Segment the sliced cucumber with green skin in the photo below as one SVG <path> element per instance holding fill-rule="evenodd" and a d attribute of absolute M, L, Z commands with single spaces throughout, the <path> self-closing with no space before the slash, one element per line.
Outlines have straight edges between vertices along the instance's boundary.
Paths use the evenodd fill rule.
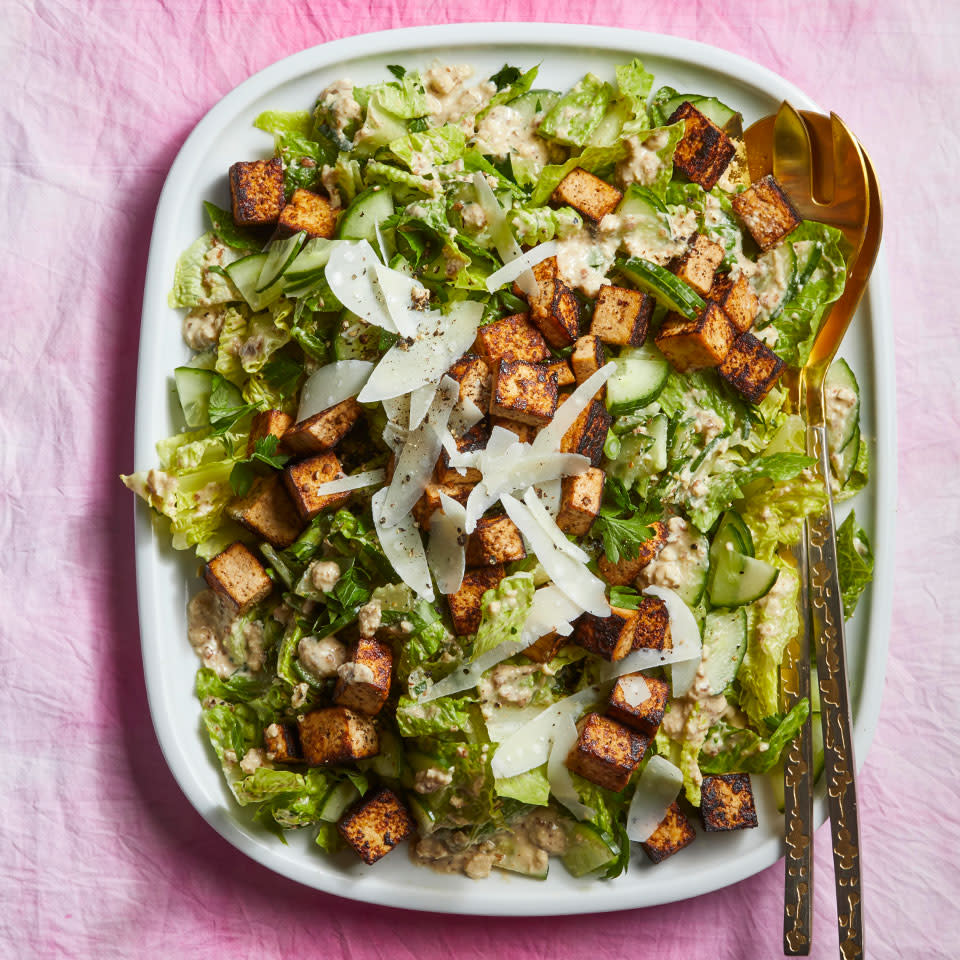
<path fill-rule="evenodd" d="M 674 241 L 673 235 L 667 215 L 667 207 L 651 190 L 632 183 L 627 189 L 616 211 L 616 215 L 622 218 L 629 218 L 630 233 L 647 249 L 651 251 L 663 250 Z"/>
<path fill-rule="evenodd" d="M 382 778 L 395 781 L 401 777 L 404 763 L 402 746 L 398 737 L 387 729 L 380 729 L 379 734 L 380 752 L 368 760 L 359 762 L 366 765 L 362 769 L 369 769 Z"/>
<path fill-rule="evenodd" d="M 531 90 L 503 104 L 518 112 L 525 120 L 532 120 L 539 114 L 545 114 L 557 101 L 560 95 L 554 91 L 546 90 Z"/>
<path fill-rule="evenodd" d="M 630 413 L 652 402 L 659 394 L 667 380 L 670 368 L 669 363 L 664 359 L 657 358 L 645 353 L 623 351 L 615 361 L 616 370 L 607 382 L 606 406 L 612 415 L 617 416 Z"/>
<path fill-rule="evenodd" d="M 549 864 L 545 858 L 542 867 L 533 864 L 530 857 L 522 848 L 514 836 L 501 836 L 494 841 L 495 851 L 499 856 L 496 866 L 503 870 L 523 875 L 538 880 L 547 880 Z"/>
<path fill-rule="evenodd" d="M 381 186 L 369 188 L 355 197 L 341 217 L 337 232 L 338 238 L 352 240 L 366 240 L 377 249 L 376 226 L 394 213 L 394 204 L 392 195 L 389 189 Z"/>
<path fill-rule="evenodd" d="M 311 293 L 319 286 L 326 282 L 325 274 L 323 268 L 295 278 L 284 276 L 283 292 L 285 296 L 295 298 Z"/>
<path fill-rule="evenodd" d="M 273 241 L 266 252 L 267 256 L 262 267 L 255 290 L 258 294 L 262 293 L 274 284 L 283 276 L 286 269 L 293 263 L 306 241 L 306 234 L 301 231 L 285 239 Z"/>
<path fill-rule="evenodd" d="M 337 242 L 321 238 L 312 238 L 306 242 L 294 260 L 283 274 L 286 281 L 295 281 L 318 272 L 322 272 L 328 262 L 333 248 Z"/>
<path fill-rule="evenodd" d="M 361 796 L 360 792 L 352 782 L 346 780 L 333 787 L 324 800 L 317 815 L 326 822 L 338 822 L 344 814 Z"/>
<path fill-rule="evenodd" d="M 257 292 L 260 274 L 268 255 L 264 253 L 259 253 L 242 258 L 228 265 L 225 269 L 226 273 L 254 312 L 258 312 L 277 300 L 283 294 L 283 287 L 282 282 L 277 282 L 262 292 Z"/>
<path fill-rule="evenodd" d="M 771 590 L 779 574 L 778 568 L 763 561 L 744 555 L 731 549 L 722 551 L 715 564 L 711 564 L 708 587 L 708 594 L 711 605 L 718 607 L 736 607 L 750 603 L 764 596 Z"/>
<path fill-rule="evenodd" d="M 732 611 L 712 611 L 706 615 L 703 636 L 703 656 L 705 678 L 709 684 L 709 691 L 711 695 L 721 694 L 735 677 L 744 657 L 747 641 L 747 618 L 745 609 L 741 607 Z"/>
<path fill-rule="evenodd" d="M 785 304 L 790 301 L 791 291 L 796 287 L 797 259 L 792 243 L 784 242 L 761 255 L 757 262 L 765 268 L 751 280 L 754 291 L 763 304 L 767 304 L 765 321 L 771 321 L 779 316 Z"/>
<path fill-rule="evenodd" d="M 666 101 L 661 107 L 665 117 L 669 118 L 675 110 L 685 102 L 689 102 L 706 117 L 719 127 L 724 128 L 733 122 L 740 114 L 714 97 L 707 97 L 700 95 L 687 95 L 679 94 Z"/>
<path fill-rule="evenodd" d="M 755 555 L 754 543 L 749 528 L 738 513 L 732 510 L 728 510 L 723 515 L 714 537 L 714 547 L 717 551 L 716 555 L 720 556 L 719 551 L 726 541 L 732 542 L 735 550 L 751 557 Z"/>
<path fill-rule="evenodd" d="M 618 856 L 618 851 L 614 845 L 606 839 L 594 825 L 588 822 L 569 824 L 567 831 L 567 848 L 561 860 L 573 877 L 581 877 L 599 870 L 605 867 Z"/>
<path fill-rule="evenodd" d="M 695 560 L 691 561 L 688 573 L 683 583 L 674 590 L 691 609 L 697 606 L 705 592 L 710 563 L 709 558 L 707 539 L 702 536 L 698 539 L 698 549 L 695 556 Z"/>
<path fill-rule="evenodd" d="M 860 429 L 856 427 L 854 434 L 846 445 L 839 453 L 831 454 L 831 464 L 840 486 L 846 485 L 856 465 L 859 456 L 861 440 Z"/>
<path fill-rule="evenodd" d="M 849 365 L 842 359 L 838 359 L 831 366 L 827 372 L 824 383 L 824 392 L 827 441 L 829 450 L 835 455 L 845 449 L 851 442 L 858 429 L 860 406 L 860 392 L 858 383 Z M 853 403 L 848 407 L 838 408 L 834 415 L 831 410 L 831 397 L 840 391 L 849 391 L 855 398 Z M 856 459 L 856 451 L 854 451 L 854 464 Z"/>
<path fill-rule="evenodd" d="M 208 407 L 214 381 L 213 371 L 187 366 L 181 366 L 174 369 L 175 384 L 187 427 L 194 428 L 205 426 L 209 421 Z"/>
<path fill-rule="evenodd" d="M 665 414 L 657 414 L 636 432 L 631 431 L 619 437 L 611 431 L 608 440 L 612 437 L 619 443 L 617 461 L 609 467 L 611 474 L 618 479 L 630 490 L 639 479 L 664 471 L 667 465 L 667 435 L 669 427 L 669 420 Z"/>
<path fill-rule="evenodd" d="M 640 258 L 630 258 L 618 264 L 620 271 L 639 288 L 651 294 L 659 303 L 689 319 L 694 319 L 705 307 L 705 302 L 692 288 L 669 271 L 658 265 Z"/>

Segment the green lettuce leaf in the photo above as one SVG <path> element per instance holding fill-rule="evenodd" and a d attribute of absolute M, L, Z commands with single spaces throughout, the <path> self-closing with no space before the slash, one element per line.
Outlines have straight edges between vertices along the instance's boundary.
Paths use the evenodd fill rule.
<path fill-rule="evenodd" d="M 413 737 L 450 733 L 458 733 L 470 728 L 471 724 L 468 701 L 456 700 L 451 697 L 442 697 L 422 704 L 406 696 L 401 696 L 396 711 L 397 726 L 402 736 Z"/>
<path fill-rule="evenodd" d="M 874 564 L 874 559 L 869 541 L 864 530 L 857 525 L 855 512 L 851 512 L 836 531 L 837 562 L 842 599 L 846 619 L 852 617 L 862 593 L 872 579 Z"/>
<path fill-rule="evenodd" d="M 750 491 L 741 507 L 740 511 L 752 534 L 757 558 L 771 563 L 779 545 L 793 546 L 800 542 L 805 517 L 826 508 L 826 494 L 822 483 L 815 475 L 809 478 L 802 474 L 786 482 Z"/>
<path fill-rule="evenodd" d="M 527 209 L 518 207 L 510 211 L 508 216 L 519 243 L 525 246 L 534 246 L 555 238 L 562 239 L 582 227 L 583 222 L 579 213 L 569 207 L 553 208 L 543 206 Z"/>
<path fill-rule="evenodd" d="M 260 113 L 253 122 L 254 127 L 274 135 L 290 133 L 306 138 L 310 137 L 313 129 L 314 121 L 310 111 L 281 111 L 269 110 Z"/>
<path fill-rule="evenodd" d="M 539 135 L 559 143 L 572 146 L 584 146 L 603 118 L 613 98 L 613 91 L 610 85 L 589 72 L 547 112 L 538 130 Z"/>
<path fill-rule="evenodd" d="M 231 211 L 221 208 L 211 202 L 204 202 L 204 208 L 210 221 L 212 231 L 222 243 L 239 251 L 243 256 L 260 249 L 262 242 L 248 230 L 238 226 L 234 223 Z"/>
<path fill-rule="evenodd" d="M 241 296 L 227 276 L 211 269 L 214 265 L 221 268 L 240 258 L 241 253 L 232 247 L 224 246 L 212 231 L 203 234 L 181 254 L 175 266 L 173 287 L 168 295 L 168 305 L 172 308 L 190 308 L 242 300 Z"/>
<path fill-rule="evenodd" d="M 524 73 L 510 71 L 511 78 L 505 86 L 501 86 L 499 81 L 492 79 L 498 85 L 498 91 L 477 115 L 478 122 L 494 107 L 502 104 L 506 104 L 529 91 L 538 74 L 539 64 Z M 506 67 L 495 77 L 507 78 L 503 70 L 511 69 Z"/>
<path fill-rule="evenodd" d="M 634 120 L 647 121 L 647 103 L 655 76 L 645 69 L 643 64 L 639 59 L 635 59 L 628 64 L 617 66 L 615 71 L 619 92 L 629 102 Z"/>
<path fill-rule="evenodd" d="M 735 727 L 723 721 L 711 728 L 707 736 L 707 741 L 699 756 L 699 767 L 703 774 L 721 774 L 737 772 L 762 774 L 770 772 L 778 762 L 783 751 L 798 733 L 810 712 L 809 700 L 804 699 L 799 702 L 782 718 L 766 718 L 767 720 L 778 719 L 775 729 L 767 740 L 751 729 Z"/>
<path fill-rule="evenodd" d="M 472 653 L 474 658 L 493 649 L 503 642 L 510 640 L 518 640 L 531 605 L 535 589 L 532 575 L 528 573 L 518 573 L 505 578 L 493 589 L 486 591 L 482 599 L 482 616 Z"/>
<path fill-rule="evenodd" d="M 545 166 L 538 179 L 530 201 L 531 206 L 537 207 L 546 204 L 555 189 L 568 173 L 579 167 L 602 178 L 610 176 L 616 164 L 626 156 L 627 148 L 624 143 L 618 142 L 609 146 L 589 146 L 578 156 L 572 157 L 563 164 Z"/>
<path fill-rule="evenodd" d="M 431 128 L 422 132 L 412 133 L 391 142 L 389 146 L 390 152 L 400 160 L 415 174 L 421 175 L 430 172 L 434 172 L 438 166 L 452 162 L 462 157 L 466 149 L 466 135 L 461 127 L 450 123 L 440 127 Z"/>
<path fill-rule="evenodd" d="M 550 785 L 546 772 L 546 764 L 523 773 L 508 778 L 496 779 L 494 788 L 497 796 L 511 798 L 526 804 L 538 806 L 545 806 L 549 804 Z"/>

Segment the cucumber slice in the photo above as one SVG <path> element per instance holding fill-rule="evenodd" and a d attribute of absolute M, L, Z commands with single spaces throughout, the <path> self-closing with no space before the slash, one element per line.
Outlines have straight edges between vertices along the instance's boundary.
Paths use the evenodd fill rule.
<path fill-rule="evenodd" d="M 840 452 L 831 454 L 831 465 L 841 487 L 846 484 L 857 462 L 859 454 L 861 439 L 859 427 L 855 427 L 854 433 L 850 440 Z"/>
<path fill-rule="evenodd" d="M 700 95 L 691 95 L 677 94 L 661 105 L 665 117 L 669 117 L 682 103 L 689 102 L 706 117 L 722 129 L 734 124 L 738 117 L 742 124 L 742 118 L 740 114 L 714 97 L 707 97 Z"/>
<path fill-rule="evenodd" d="M 714 538 L 714 543 L 718 550 L 727 539 L 733 542 L 735 550 L 751 557 L 755 555 L 755 548 L 750 530 L 737 511 L 729 510 L 724 513 Z"/>
<path fill-rule="evenodd" d="M 537 89 L 529 91 L 509 101 L 505 105 L 518 112 L 524 119 L 529 121 L 549 111 L 559 98 L 559 94 L 553 91 Z"/>
<path fill-rule="evenodd" d="M 333 343 L 336 360 L 357 359 L 376 361 L 379 357 L 380 328 L 367 323 L 348 311 L 344 311 Z"/>
<path fill-rule="evenodd" d="M 394 214 L 394 203 L 390 190 L 382 186 L 369 188 L 355 197 L 341 217 L 337 233 L 339 238 L 352 240 L 366 240 L 377 248 L 376 225 Z"/>
<path fill-rule="evenodd" d="M 704 309 L 706 303 L 691 287 L 663 267 L 640 258 L 631 258 L 618 264 L 620 271 L 639 288 L 651 294 L 659 303 L 689 319 L 694 319 L 698 313 Z"/>
<path fill-rule="evenodd" d="M 253 311 L 258 312 L 277 300 L 282 295 L 283 287 L 281 282 L 277 282 L 262 292 L 257 292 L 260 274 L 268 255 L 264 253 L 258 253 L 242 258 L 226 266 L 225 271 Z"/>
<path fill-rule="evenodd" d="M 817 241 L 799 241 L 792 244 L 797 260 L 797 265 L 795 279 L 795 286 L 791 293 L 791 299 L 797 295 L 809 281 L 822 260 L 823 254 L 823 245 Z"/>
<path fill-rule="evenodd" d="M 283 279 L 283 292 L 286 297 L 297 298 L 309 294 L 326 282 L 324 270 L 322 268 L 293 279 L 286 274 Z"/>
<path fill-rule="evenodd" d="M 312 238 L 305 243 L 296 257 L 284 273 L 284 278 L 289 281 L 296 281 L 323 270 L 328 262 L 336 241 L 319 238 Z"/>
<path fill-rule="evenodd" d="M 793 244 L 787 242 L 783 242 L 761 255 L 757 262 L 761 269 L 752 279 L 752 286 L 761 304 L 760 312 L 764 315 L 765 322 L 771 321 L 780 315 L 784 306 L 791 299 L 791 291 L 796 290 L 797 259 Z"/>
<path fill-rule="evenodd" d="M 652 402 L 659 394 L 667 380 L 670 368 L 669 364 L 665 359 L 656 357 L 646 352 L 625 350 L 615 361 L 616 370 L 607 383 L 606 405 L 612 415 L 617 416 L 630 413 Z"/>
<path fill-rule="evenodd" d="M 289 266 L 293 263 L 306 241 L 306 234 L 301 231 L 285 239 L 273 241 L 266 252 L 267 256 L 262 266 L 255 290 L 258 294 L 262 293 L 279 280 Z"/>
<path fill-rule="evenodd" d="M 688 577 L 684 581 L 675 591 L 691 609 L 697 606 L 705 592 L 710 562 L 706 537 L 700 537 L 698 541 L 699 547 L 696 553 L 696 560 L 691 563 Z"/>
<path fill-rule="evenodd" d="M 619 450 L 615 462 L 609 466 L 610 473 L 621 481 L 627 489 L 632 488 L 640 479 L 663 471 L 667 465 L 667 435 L 669 427 L 669 419 L 663 414 L 657 414 L 635 432 L 628 433 L 618 438 L 612 431 L 608 436 L 608 443 L 612 437 L 619 441 Z"/>
<path fill-rule="evenodd" d="M 647 188 L 632 184 L 628 188 L 616 211 L 616 215 L 626 219 L 632 236 L 636 236 L 645 248 L 651 251 L 661 251 L 673 242 L 673 235 L 668 218 L 665 204 Z"/>
<path fill-rule="evenodd" d="M 608 865 L 619 853 L 614 844 L 606 839 L 594 825 L 588 822 L 571 823 L 567 831 L 567 849 L 561 860 L 573 877 L 581 877 L 601 869 Z"/>
<path fill-rule="evenodd" d="M 710 570 L 708 588 L 709 599 L 712 606 L 723 607 L 736 607 L 755 601 L 768 593 L 776 581 L 780 570 L 770 564 L 734 551 L 730 550 L 722 553 Z"/>
<path fill-rule="evenodd" d="M 213 371 L 187 366 L 181 366 L 174 369 L 175 384 L 186 424 L 190 429 L 205 426 L 208 422 L 208 407 L 214 381 Z"/>
<path fill-rule="evenodd" d="M 824 381 L 824 390 L 826 429 L 828 447 L 833 455 L 840 453 L 851 443 L 858 428 L 860 405 L 860 390 L 856 379 L 849 365 L 843 359 L 839 359 L 830 366 Z M 854 401 L 850 407 L 830 400 L 840 391 L 854 394 Z M 854 451 L 854 464 L 856 459 L 856 451 Z"/>
<path fill-rule="evenodd" d="M 378 730 L 379 738 L 380 752 L 369 760 L 359 762 L 368 765 L 362 769 L 369 769 L 382 778 L 393 780 L 399 779 L 403 770 L 403 749 L 399 738 L 387 729 Z"/>
<path fill-rule="evenodd" d="M 359 799 L 361 795 L 358 789 L 349 780 L 345 780 L 334 787 L 324 800 L 318 812 L 320 819 L 329 822 L 338 822 L 349 807 Z"/>
<path fill-rule="evenodd" d="M 709 694 L 714 695 L 723 693 L 735 676 L 742 662 L 745 653 L 747 640 L 747 618 L 745 609 L 741 607 L 732 611 L 715 611 L 708 613 L 705 619 L 703 638 L 703 656 L 705 677 L 709 684 Z"/>
<path fill-rule="evenodd" d="M 548 861 L 542 868 L 537 868 L 531 863 L 531 859 L 521 848 L 514 836 L 503 836 L 496 839 L 495 844 L 495 850 L 500 856 L 500 860 L 495 864 L 498 868 L 540 880 L 547 879 L 549 867 Z"/>

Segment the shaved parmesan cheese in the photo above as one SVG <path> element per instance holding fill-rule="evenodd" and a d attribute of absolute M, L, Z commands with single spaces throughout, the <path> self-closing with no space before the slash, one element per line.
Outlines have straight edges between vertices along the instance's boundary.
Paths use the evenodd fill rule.
<path fill-rule="evenodd" d="M 534 247 L 518 257 L 506 263 L 503 267 L 491 274 L 485 281 L 488 291 L 493 292 L 517 279 L 521 274 L 550 257 L 556 255 L 558 247 L 557 241 L 551 240 Z"/>
<path fill-rule="evenodd" d="M 555 729 L 548 762 L 547 775 L 550 785 L 550 791 L 558 801 L 564 805 L 578 819 L 586 819 L 592 816 L 595 811 L 581 802 L 569 770 L 564 762 L 578 740 L 578 733 L 574 716 L 570 713 L 566 713 L 559 719 Z"/>
<path fill-rule="evenodd" d="M 366 240 L 355 242 L 341 241 L 332 251 L 325 269 L 325 277 L 332 292 L 344 307 L 368 322 L 394 333 L 399 332 L 386 307 L 375 283 L 375 268 L 382 265 L 374 250 Z"/>
<path fill-rule="evenodd" d="M 508 515 L 530 543 L 539 561 L 556 586 L 573 602 L 583 610 L 600 617 L 609 616 L 610 610 L 603 582 L 590 572 L 584 564 L 576 560 L 556 545 L 533 516 L 528 507 L 508 494 L 502 494 L 500 499 Z"/>
<path fill-rule="evenodd" d="M 609 362 L 583 382 L 557 410 L 551 422 L 541 429 L 533 441 L 533 449 L 539 452 L 544 451 L 559 450 L 562 439 L 577 418 L 589 404 L 596 394 L 617 369 L 615 363 Z"/>
<path fill-rule="evenodd" d="M 659 586 L 649 586 L 642 593 L 661 599 L 666 606 L 669 618 L 675 658 L 671 672 L 673 697 L 681 697 L 688 691 L 694 680 L 701 659 L 702 647 L 699 628 L 691 610 L 679 595 L 672 590 Z"/>
<path fill-rule="evenodd" d="M 388 313 L 398 333 L 403 337 L 412 338 L 416 335 L 420 319 L 424 313 L 414 308 L 415 300 L 419 300 L 428 295 L 424 287 L 410 276 L 388 268 L 378 262 L 373 265 L 376 286 Z"/>
<path fill-rule="evenodd" d="M 522 252 L 514 237 L 504 211 L 483 174 L 476 171 L 473 180 L 479 203 L 486 214 L 490 232 L 497 250 L 505 264 L 522 257 Z M 531 269 L 527 268 L 517 276 L 517 282 L 523 292 L 529 296 L 537 296 L 539 287 Z"/>
<path fill-rule="evenodd" d="M 438 384 L 431 383 L 417 389 L 410 394 L 409 415 L 409 428 L 412 432 L 420 426 L 436 395 Z"/>
<path fill-rule="evenodd" d="M 394 454 L 398 456 L 402 450 L 403 446 L 406 442 L 409 432 L 405 429 L 399 427 L 395 423 L 388 421 L 382 434 L 384 441 Z"/>
<path fill-rule="evenodd" d="M 620 678 L 619 685 L 624 701 L 628 706 L 636 708 L 649 699 L 651 695 L 647 684 L 642 676 L 638 675 L 631 675 Z"/>
<path fill-rule="evenodd" d="M 574 560 L 586 564 L 590 558 L 588 554 L 568 539 L 547 511 L 533 487 L 529 487 L 524 494 L 523 499 L 531 513 L 557 548 L 571 556 Z"/>
<path fill-rule="evenodd" d="M 383 408 L 387 415 L 389 421 L 390 421 L 406 430 L 409 424 L 411 398 L 409 394 L 391 398 L 387 398 L 382 401 Z"/>
<path fill-rule="evenodd" d="M 358 360 L 344 360 L 323 366 L 310 375 L 303 385 L 297 418 L 298 422 L 330 408 L 359 393 L 374 369 L 374 364 L 368 361 Z"/>
<path fill-rule="evenodd" d="M 428 564 L 435 577 L 438 589 L 444 594 L 451 594 L 457 591 L 462 583 L 465 566 L 465 507 L 445 494 L 441 493 L 440 498 L 442 509 L 434 512 L 430 522 L 429 539 L 427 550 L 427 558 Z"/>
<path fill-rule="evenodd" d="M 679 768 L 663 757 L 654 755 L 650 758 L 639 778 L 634 795 L 628 808 L 626 830 L 628 837 L 635 842 L 647 841 L 663 820 L 683 784 L 683 775 Z"/>
<path fill-rule="evenodd" d="M 452 305 L 449 313 L 445 315 L 432 311 L 424 313 L 415 339 L 411 341 L 403 340 L 394 345 L 378 363 L 357 399 L 361 402 L 380 401 L 399 396 L 436 381 L 473 345 L 484 305 L 477 301 L 461 301 Z"/>
<path fill-rule="evenodd" d="M 434 594 L 424 549 L 419 533 L 414 524 L 412 517 L 407 517 L 400 523 L 390 526 L 385 525 L 383 517 L 383 509 L 387 494 L 387 488 L 381 488 L 372 497 L 372 512 L 376 533 L 387 558 L 404 583 L 427 601 L 433 601 Z"/>
<path fill-rule="evenodd" d="M 551 517 L 556 518 L 559 512 L 562 494 L 562 484 L 561 479 L 558 479 L 542 482 L 533 487 L 547 512 Z"/>
<path fill-rule="evenodd" d="M 484 417 L 484 413 L 470 398 L 465 396 L 460 399 L 451 414 L 449 425 L 450 431 L 454 437 L 461 437 L 465 434 Z"/>
<path fill-rule="evenodd" d="M 343 477 L 320 484 L 314 489 L 314 495 L 323 496 L 335 494 L 382 484 L 386 477 L 386 471 L 382 469 L 377 469 Z"/>
<path fill-rule="evenodd" d="M 522 727 L 537 717 L 542 711 L 542 707 L 512 707 L 508 705 L 502 705 L 495 707 L 489 704 L 483 704 L 482 710 L 489 739 L 496 744 L 502 742 Z"/>

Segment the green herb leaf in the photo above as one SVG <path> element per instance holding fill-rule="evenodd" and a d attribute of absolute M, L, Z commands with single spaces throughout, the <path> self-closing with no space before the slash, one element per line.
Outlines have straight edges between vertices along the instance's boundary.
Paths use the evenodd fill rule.
<path fill-rule="evenodd" d="M 253 251 L 260 249 L 261 243 L 251 232 L 236 226 L 233 220 L 232 213 L 210 202 L 204 202 L 204 208 L 210 221 L 213 232 L 221 242 L 228 246 L 241 251 Z M 210 270 L 218 270 L 222 268 L 211 267 Z"/>
<path fill-rule="evenodd" d="M 623 559 L 636 559 L 641 545 L 653 535 L 651 525 L 659 518 L 650 514 L 627 517 L 620 517 L 605 515 L 601 512 L 594 525 L 592 532 L 602 537 L 606 559 L 612 563 L 616 563 Z"/>
<path fill-rule="evenodd" d="M 278 454 L 277 449 L 279 438 L 272 434 L 256 439 L 253 454 L 236 464 L 231 471 L 230 480 L 231 487 L 238 496 L 245 496 L 258 474 L 254 464 L 259 462 L 277 470 L 282 469 L 290 459 L 290 455 Z"/>
<path fill-rule="evenodd" d="M 403 66 L 395 64 L 388 64 L 386 68 L 389 72 L 399 80 L 403 79 L 407 71 Z"/>
<path fill-rule="evenodd" d="M 638 609 L 639 605 L 643 598 L 639 592 L 632 588 L 623 586 L 614 586 L 610 588 L 609 601 L 612 606 L 633 610 Z"/>
<path fill-rule="evenodd" d="M 490 82 L 494 83 L 498 91 L 503 89 L 518 80 L 522 74 L 519 68 L 505 64 L 503 67 L 489 78 Z"/>

